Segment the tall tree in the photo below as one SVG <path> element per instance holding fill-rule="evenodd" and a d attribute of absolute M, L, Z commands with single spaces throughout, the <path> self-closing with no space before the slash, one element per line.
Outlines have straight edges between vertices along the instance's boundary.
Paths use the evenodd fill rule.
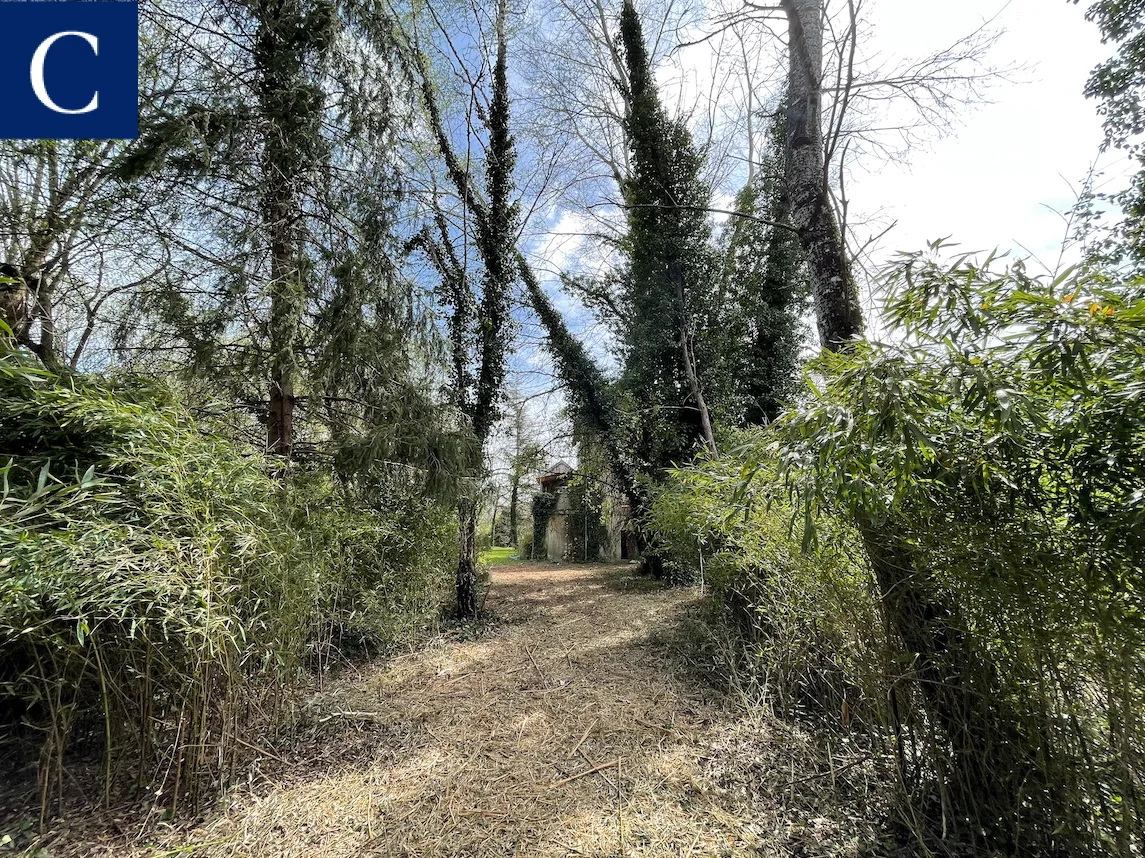
<path fill-rule="evenodd" d="M 809 299 L 808 276 L 797 234 L 791 227 L 785 168 L 785 122 L 781 111 L 772 120 L 771 137 L 760 163 L 736 198 L 735 215 L 729 218 L 722 237 L 724 260 L 719 292 L 708 328 L 721 331 L 717 352 L 720 413 L 733 423 L 756 425 L 771 423 L 794 397 L 799 383 L 799 354 L 806 330 L 802 319 Z"/>
<path fill-rule="evenodd" d="M 189 11 L 174 0 L 147 9 L 180 50 L 179 80 L 165 82 L 175 95 L 141 126 L 141 143 L 122 164 L 122 174 L 146 177 L 160 192 L 152 206 L 166 221 L 156 230 L 168 258 L 162 281 L 129 296 L 116 334 L 119 353 L 130 361 L 178 373 L 191 385 L 192 395 L 235 411 L 235 431 L 262 436 L 267 449 L 287 457 L 331 455 L 363 467 L 370 457 L 417 463 L 442 478 L 439 464 L 460 452 L 453 438 L 449 453 L 435 447 L 443 427 L 434 391 L 414 385 L 417 372 L 434 371 L 430 313 L 419 290 L 398 271 L 397 207 L 406 186 L 398 143 L 409 112 L 401 105 L 413 93 L 396 57 L 396 23 L 383 9 L 355 0 L 221 0 Z"/>
<path fill-rule="evenodd" d="M 513 403 L 511 434 L 511 449 L 509 459 L 509 495 L 508 508 L 510 544 L 516 546 L 519 540 L 519 496 L 521 487 L 524 480 L 542 466 L 546 455 L 544 446 L 537 441 L 530 429 L 527 408 L 528 399 L 520 398 Z"/>
<path fill-rule="evenodd" d="M 495 24 L 495 54 L 492 72 L 492 91 L 485 120 L 487 130 L 484 197 L 478 194 L 472 173 L 457 155 L 446 131 L 428 60 L 415 44 L 410 51 L 418 72 L 423 103 L 448 174 L 467 214 L 472 215 L 475 245 L 483 267 L 480 299 L 475 299 L 465 266 L 453 247 L 454 235 L 435 199 L 434 228 L 423 231 L 418 241 L 441 276 L 444 302 L 451 310 L 449 327 L 453 365 L 453 391 L 455 403 L 474 439 L 474 454 L 468 468 L 473 488 L 458 501 L 459 556 L 456 574 L 456 608 L 460 617 L 472 617 L 478 613 L 476 532 L 478 475 L 484 463 L 486 444 L 499 417 L 511 334 L 511 290 L 518 271 L 516 242 L 519 214 L 513 195 L 516 154 L 510 126 L 510 102 L 508 72 L 507 0 L 499 0 Z M 470 366 L 469 347 L 476 350 L 475 366 Z M 471 237 L 462 230 L 458 240 L 466 243 Z"/>
<path fill-rule="evenodd" d="M 624 383 L 651 414 L 673 413 L 682 430 L 666 449 L 651 451 L 658 466 L 684 455 L 697 439 L 714 455 L 716 451 L 714 431 L 697 360 L 696 317 L 715 289 L 716 277 L 707 213 L 711 192 L 700 177 L 702 159 L 684 122 L 669 117 L 661 104 L 644 40 L 640 19 L 631 1 L 625 0 L 619 19 L 627 79 L 619 82 L 629 108 L 624 123 L 631 156 L 631 171 L 621 184 L 629 231 L 622 243 L 628 257 L 624 280 L 625 302 L 630 310 L 625 338 Z"/>
<path fill-rule="evenodd" d="M 996 670 L 987 657 L 973 649 L 956 606 L 943 597 L 931 571 L 919 565 L 911 546 L 896 533 L 894 520 L 874 520 L 860 508 L 856 512 L 856 523 L 872 565 L 887 622 L 917 661 L 915 671 L 927 710 L 944 733 L 952 752 L 952 784 L 960 810 L 972 812 L 984 795 L 990 797 L 983 805 L 1019 814 L 1020 786 L 1031 773 L 1027 744 L 1008 705 L 997 692 Z M 850 262 L 835 215 L 826 178 L 822 129 L 822 76 L 823 0 L 780 0 L 788 21 L 789 83 L 787 121 L 787 167 L 792 219 L 809 266 L 821 343 L 828 352 L 846 352 L 863 337 L 863 318 Z"/>
<path fill-rule="evenodd" d="M 257 23 L 253 57 L 262 134 L 260 214 L 269 247 L 270 263 L 266 290 L 269 294 L 268 347 L 271 352 L 267 449 L 290 460 L 294 443 L 295 388 L 298 372 L 297 344 L 307 293 L 307 272 L 301 244 L 302 194 L 324 156 L 320 127 L 325 106 L 323 90 L 312 69 L 323 62 L 333 37 L 335 10 L 323 0 L 308 5 L 304 0 L 252 0 L 251 13 Z"/>
<path fill-rule="evenodd" d="M 827 183 L 822 122 L 823 22 L 822 0 L 781 0 L 788 22 L 788 93 L 786 123 L 787 180 L 792 222 L 808 262 L 819 336 L 824 348 L 835 352 L 863 335 L 864 323 L 858 293 Z"/>

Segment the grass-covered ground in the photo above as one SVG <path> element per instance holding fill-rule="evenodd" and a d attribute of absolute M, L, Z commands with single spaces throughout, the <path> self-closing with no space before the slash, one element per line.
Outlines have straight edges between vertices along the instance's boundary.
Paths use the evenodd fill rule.
<path fill-rule="evenodd" d="M 481 563 L 486 566 L 491 567 L 506 565 L 518 561 L 517 550 L 515 547 L 494 547 L 483 552 L 479 558 Z"/>

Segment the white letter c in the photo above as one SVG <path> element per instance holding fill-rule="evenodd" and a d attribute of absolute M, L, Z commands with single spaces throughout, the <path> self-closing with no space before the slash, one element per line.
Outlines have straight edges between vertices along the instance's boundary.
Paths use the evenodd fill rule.
<path fill-rule="evenodd" d="M 33 55 L 31 65 L 31 80 L 33 91 L 41 103 L 51 110 L 63 114 L 82 114 L 94 111 L 98 106 L 98 89 L 85 107 L 78 109 L 66 109 L 56 104 L 47 92 L 44 80 L 44 65 L 48 51 L 55 42 L 63 37 L 72 36 L 83 38 L 98 57 L 98 39 L 91 34 L 77 31 L 64 31 L 52 35 L 40 43 Z"/>

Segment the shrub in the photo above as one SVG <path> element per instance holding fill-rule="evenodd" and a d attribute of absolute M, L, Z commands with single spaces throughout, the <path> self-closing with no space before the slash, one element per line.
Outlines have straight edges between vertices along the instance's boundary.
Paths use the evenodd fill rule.
<path fill-rule="evenodd" d="M 536 559 L 532 557 L 534 535 L 531 529 L 521 528 L 517 546 L 517 557 L 522 560 L 529 560 Z"/>
<path fill-rule="evenodd" d="M 1140 714 L 1145 703 L 1145 600 L 1145 280 L 1119 282 L 1080 268 L 1052 278 L 1031 277 L 1019 262 L 999 271 L 993 259 L 943 261 L 937 244 L 930 254 L 907 254 L 890 270 L 885 318 L 898 337 L 891 343 L 858 343 L 846 354 L 826 355 L 815 365 L 806 403 L 726 456 L 675 476 L 656 493 L 652 520 L 680 576 L 707 584 L 744 631 L 741 662 L 781 700 L 855 708 L 897 754 L 906 819 L 926 820 L 1010 854 L 1132 856 L 1145 840 L 1145 729 Z M 925 596 L 933 616 L 901 616 L 913 606 L 876 578 L 852 521 L 893 542 L 899 584 Z M 938 709 L 921 662 L 930 657 L 945 684 L 973 703 L 964 710 Z M 922 655 L 901 632 L 916 622 L 941 630 L 946 647 Z"/>
<path fill-rule="evenodd" d="M 549 521 L 556 510 L 559 498 L 556 494 L 545 492 L 537 492 L 531 501 L 532 534 L 530 559 L 537 560 L 547 560 L 547 530 Z"/>
<path fill-rule="evenodd" d="M 749 682 L 780 710 L 838 714 L 849 721 L 853 714 L 883 708 L 884 688 L 878 674 L 885 641 L 870 578 L 855 532 L 841 521 L 823 518 L 818 529 L 822 537 L 809 551 L 792 532 L 792 508 L 783 497 L 768 496 L 774 486 L 761 479 L 746 487 L 740 484 L 742 464 L 734 455 L 685 471 L 676 471 L 656 489 L 650 509 L 649 532 L 656 534 L 672 580 L 693 582 L 709 590 L 741 635 L 741 651 L 726 664 L 736 682 Z M 766 437 L 762 432 L 746 436 L 746 440 Z"/>
<path fill-rule="evenodd" d="M 374 649 L 394 646 L 436 613 L 448 569 L 447 518 L 395 478 L 388 510 L 347 503 L 344 487 L 319 474 L 300 474 L 296 481 L 280 481 L 264 458 L 198 426 L 163 388 L 82 378 L 56 378 L 10 351 L 0 354 L 0 607 L 0 705 L 10 723 L 19 718 L 41 731 L 40 774 L 46 802 L 50 785 L 62 784 L 65 752 L 78 743 L 102 748 L 107 791 L 120 776 L 165 792 L 173 804 L 184 791 L 195 795 L 207 778 L 224 779 L 236 759 L 242 726 L 294 679 L 307 660 L 326 667 L 337 643 L 351 640 Z"/>
<path fill-rule="evenodd" d="M 1137 655 L 1145 641 L 1143 590 L 1145 531 L 1145 282 L 1113 282 L 1097 272 L 1073 269 L 1055 278 L 1030 277 L 1019 262 L 1001 271 L 965 256 L 946 263 L 937 244 L 931 254 L 908 254 L 891 270 L 885 317 L 898 342 L 858 344 L 847 354 L 824 357 L 808 404 L 779 422 L 745 465 L 766 483 L 779 470 L 812 543 L 820 522 L 846 517 L 894 535 L 904 579 L 942 609 L 941 623 L 976 660 L 977 670 L 966 670 L 966 662 L 939 662 L 946 683 L 972 700 L 988 701 L 997 723 L 982 724 L 978 705 L 954 723 L 950 710 L 931 717 L 928 741 L 912 747 L 955 807 L 952 820 L 981 831 L 1007 851 L 1130 854 L 1143 833 L 1142 711 L 1145 671 Z M 993 766 L 1004 757 L 1015 764 L 993 774 L 996 788 L 965 780 L 965 773 Z M 904 628 L 895 592 L 883 592 L 883 610 L 892 628 Z M 904 640 L 903 679 L 911 679 L 914 654 Z M 995 737 L 974 749 L 965 736 Z M 965 754 L 979 755 L 979 769 L 966 768 Z"/>

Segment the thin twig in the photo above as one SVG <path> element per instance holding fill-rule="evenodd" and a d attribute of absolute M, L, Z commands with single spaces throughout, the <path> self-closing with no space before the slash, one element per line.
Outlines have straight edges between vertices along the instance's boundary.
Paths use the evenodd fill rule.
<path fill-rule="evenodd" d="M 572 750 L 568 755 L 569 758 L 573 757 L 581 747 L 597 724 L 600 719 L 595 719 L 584 732 Z"/>
<path fill-rule="evenodd" d="M 565 778 L 550 785 L 548 789 L 554 789 L 580 779 L 615 766 L 619 766 L 620 761 L 619 758 L 613 761 L 599 765 L 590 769 Z"/>
<path fill-rule="evenodd" d="M 622 780 L 622 767 L 621 760 L 619 757 L 616 762 L 617 772 L 617 812 L 619 835 L 619 854 L 620 858 L 624 858 L 625 854 L 624 824 L 623 815 Z"/>
<path fill-rule="evenodd" d="M 838 774 L 872 759 L 869 755 L 855 760 L 837 769 L 830 771 L 817 773 L 801 778 L 792 780 L 780 786 L 779 789 L 786 789 L 793 786 L 828 776 L 834 776 Z"/>
<path fill-rule="evenodd" d="M 279 755 L 250 743 L 240 737 L 236 736 L 234 738 L 236 742 L 251 750 L 276 760 L 286 765 L 290 765 L 287 761 Z"/>
<path fill-rule="evenodd" d="M 548 687 L 549 683 L 548 679 L 539 666 L 533 655 L 532 651 L 526 646 L 526 651 L 532 664 L 541 680 L 544 687 Z"/>

